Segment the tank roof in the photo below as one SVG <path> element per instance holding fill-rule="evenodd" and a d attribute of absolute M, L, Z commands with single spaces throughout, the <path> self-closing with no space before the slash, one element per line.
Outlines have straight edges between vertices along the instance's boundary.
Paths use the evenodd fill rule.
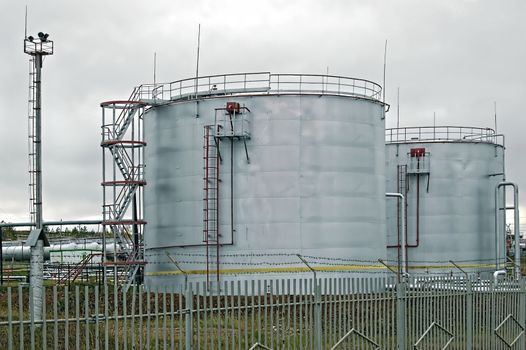
<path fill-rule="evenodd" d="M 275 74 L 268 72 L 256 72 L 254 73 L 240 73 L 204 76 L 179 80 L 167 83 L 143 84 L 135 88 L 130 99 L 143 101 L 152 104 L 201 98 L 237 95 L 271 95 L 294 94 L 329 95 L 354 97 L 374 100 L 380 102 L 382 89 L 380 85 L 369 80 L 331 75 L 305 74 Z"/>
<path fill-rule="evenodd" d="M 464 143 L 487 143 L 504 146 L 504 140 L 503 135 L 497 133 L 491 128 L 470 127 L 456 126 L 426 126 L 422 127 L 408 127 L 390 128 L 386 129 L 385 140 L 386 144 L 417 143 L 433 143 L 453 142 Z"/>

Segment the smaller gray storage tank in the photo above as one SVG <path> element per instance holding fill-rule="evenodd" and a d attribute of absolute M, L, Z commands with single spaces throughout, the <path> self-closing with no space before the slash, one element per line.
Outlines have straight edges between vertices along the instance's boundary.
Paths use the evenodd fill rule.
<path fill-rule="evenodd" d="M 399 205 L 395 199 L 389 200 L 387 206 L 387 231 L 388 257 L 392 265 L 399 265 L 403 259 L 399 242 L 402 234 L 406 234 L 406 266 L 410 274 L 420 273 L 459 272 L 450 261 L 454 262 L 467 272 L 489 272 L 495 269 L 495 186 L 504 179 L 504 148 L 500 138 L 490 128 L 458 127 L 445 126 L 441 127 L 411 127 L 386 129 L 386 191 L 403 193 L 407 197 L 406 215 L 407 223 L 406 232 L 400 232 Z"/>

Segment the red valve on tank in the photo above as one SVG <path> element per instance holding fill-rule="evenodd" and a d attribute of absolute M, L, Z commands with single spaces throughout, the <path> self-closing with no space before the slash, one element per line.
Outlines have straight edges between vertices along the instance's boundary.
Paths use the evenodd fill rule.
<path fill-rule="evenodd" d="M 240 111 L 240 104 L 236 102 L 227 102 L 226 105 L 226 111 L 230 114 L 239 113 Z"/>
<path fill-rule="evenodd" d="M 410 150 L 410 156 L 413 157 L 421 157 L 425 156 L 425 148 L 413 148 L 411 149 Z"/>

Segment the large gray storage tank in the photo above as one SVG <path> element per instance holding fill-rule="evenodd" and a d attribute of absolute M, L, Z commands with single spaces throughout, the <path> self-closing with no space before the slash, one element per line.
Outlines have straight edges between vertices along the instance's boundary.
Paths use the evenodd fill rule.
<path fill-rule="evenodd" d="M 347 274 L 351 272 L 379 271 L 378 258 L 386 258 L 385 191 L 384 104 L 379 100 L 381 87 L 371 81 L 332 76 L 257 73 L 207 77 L 185 80 L 156 88 L 151 96 L 157 98 L 144 117 L 146 180 L 144 210 L 147 223 L 145 234 L 145 284 L 150 288 L 181 285 L 185 273 L 191 281 L 218 281 L 281 277 L 293 273 L 311 277 L 312 273 L 297 253 L 319 272 Z"/>
<path fill-rule="evenodd" d="M 405 194 L 407 198 L 406 216 L 407 220 L 406 238 L 407 246 L 406 260 L 409 273 L 461 273 L 450 261 L 454 262 L 467 272 L 492 272 L 495 268 L 495 187 L 504 177 L 504 149 L 501 138 L 491 129 L 485 128 L 443 126 L 445 127 L 414 127 L 386 129 L 386 188 L 388 192 L 397 192 Z M 399 209 L 395 199 L 387 203 L 388 247 L 389 261 L 393 264 L 398 264 L 402 261 L 400 245 L 401 239 Z"/>

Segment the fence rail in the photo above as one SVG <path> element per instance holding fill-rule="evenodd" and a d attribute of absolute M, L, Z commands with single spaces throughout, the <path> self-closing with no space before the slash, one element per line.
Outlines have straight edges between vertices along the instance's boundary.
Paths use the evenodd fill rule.
<path fill-rule="evenodd" d="M 307 74 L 273 74 L 269 72 L 258 72 L 254 73 L 243 73 L 215 75 L 180 80 L 168 83 L 150 84 L 144 84 L 137 87 L 137 97 L 141 100 L 156 100 L 171 101 L 197 98 L 195 97 L 216 96 L 235 94 L 307 94 L 352 96 L 380 100 L 382 89 L 380 85 L 367 80 L 340 76 Z"/>
<path fill-rule="evenodd" d="M 491 128 L 465 127 L 459 126 L 431 126 L 427 127 L 410 127 L 390 128 L 386 129 L 385 139 L 387 143 L 427 142 L 477 142 L 497 144 L 504 146 L 504 141 L 503 136 L 498 134 Z"/>
<path fill-rule="evenodd" d="M 29 301 L 29 287 L 23 286 L 0 289 L 0 349 L 278 349 L 525 349 L 526 295 L 525 280 L 503 279 L 497 285 L 491 281 L 451 277 L 410 278 L 398 282 L 393 277 L 362 278 L 291 279 L 225 282 L 219 285 L 189 284 L 182 290 L 146 290 L 136 287 L 125 291 L 113 286 L 46 287 L 43 291 L 45 300 L 42 321 L 33 318 Z"/>

